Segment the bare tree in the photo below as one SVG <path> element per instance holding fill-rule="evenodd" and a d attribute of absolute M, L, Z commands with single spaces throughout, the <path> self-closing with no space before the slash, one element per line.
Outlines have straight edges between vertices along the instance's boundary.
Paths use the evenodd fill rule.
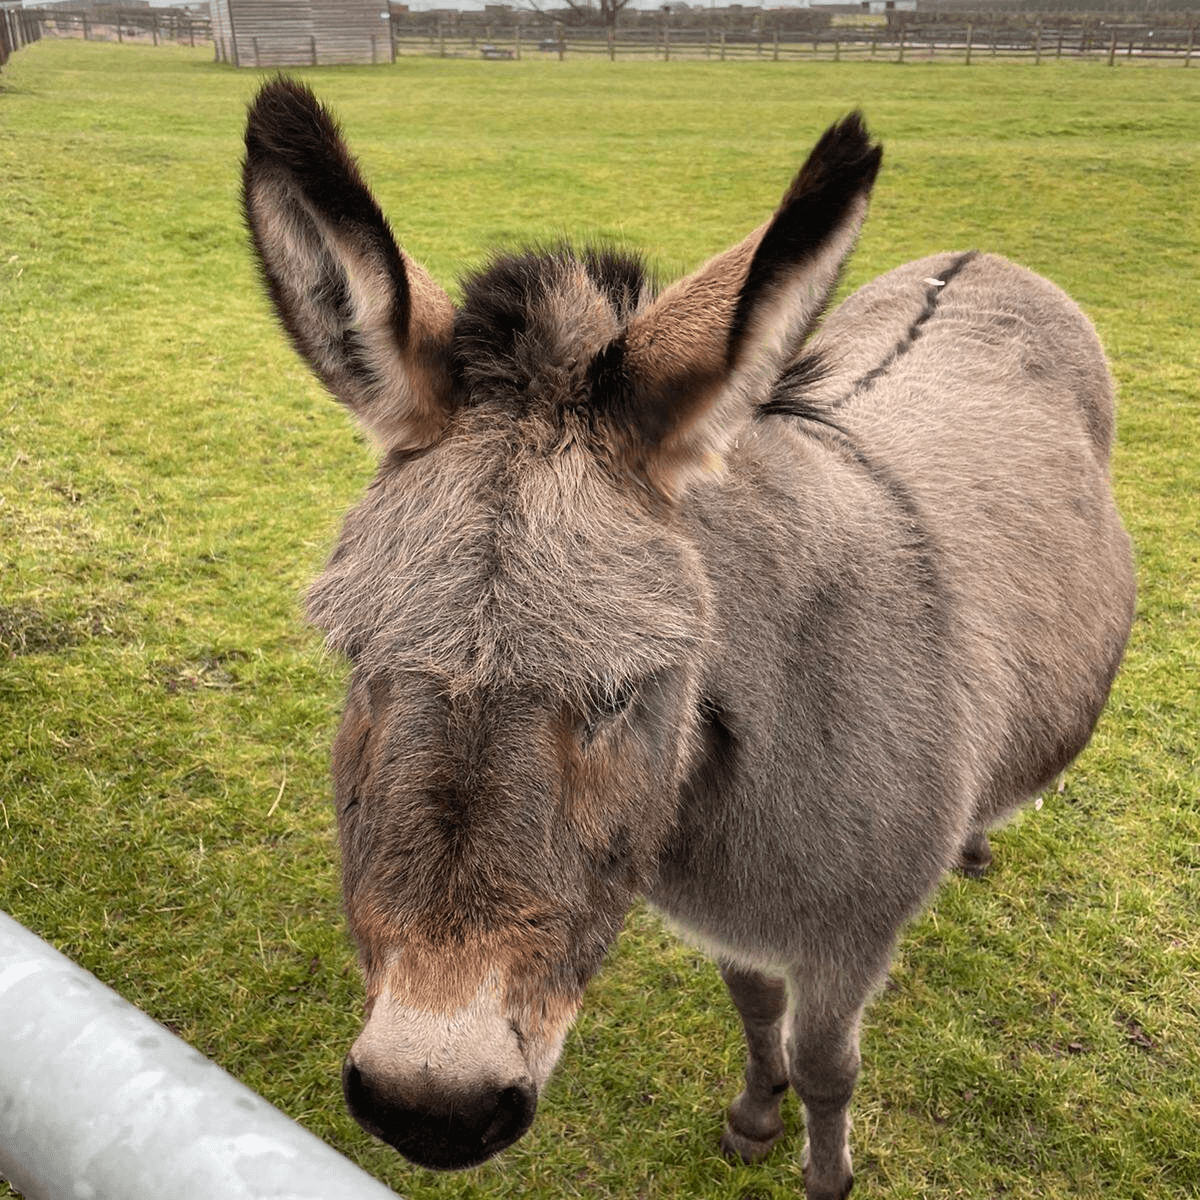
<path fill-rule="evenodd" d="M 574 20 L 581 24 L 589 24 L 594 22 L 598 16 L 601 24 L 610 29 L 614 29 L 618 15 L 628 4 L 631 0 L 594 0 L 563 0 L 569 9 Z M 546 8 L 535 0 L 526 0 L 533 10 L 546 15 Z"/>

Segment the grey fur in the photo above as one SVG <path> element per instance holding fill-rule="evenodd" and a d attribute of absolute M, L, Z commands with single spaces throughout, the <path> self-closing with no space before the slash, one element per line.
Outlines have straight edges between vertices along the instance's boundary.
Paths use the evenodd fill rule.
<path fill-rule="evenodd" d="M 502 262 L 473 282 L 452 329 L 444 296 L 397 251 L 372 268 L 369 247 L 391 242 L 326 113 L 296 85 L 270 84 L 250 117 L 246 205 L 264 269 L 289 330 L 323 329 L 317 368 L 328 382 L 355 376 L 343 399 L 391 450 L 309 599 L 310 614 L 355 667 L 334 757 L 346 904 L 366 972 L 369 1020 L 345 1063 L 346 1100 L 365 1126 L 421 1163 L 452 1167 L 480 1161 L 523 1133 L 586 983 L 639 890 L 718 959 L 748 1034 L 747 1088 L 731 1108 L 724 1149 L 753 1160 L 780 1136 L 779 1101 L 790 1082 L 807 1108 L 809 1200 L 844 1197 L 852 1182 L 847 1134 L 862 1009 L 884 976 L 902 925 L 955 864 L 980 874 L 990 858 L 986 830 L 1047 785 L 1086 744 L 1120 660 L 1134 611 L 1130 547 L 1109 493 L 1114 398 L 1102 350 L 1086 318 L 1058 288 L 998 257 L 942 254 L 895 270 L 855 293 L 800 347 L 857 231 L 880 158 L 856 116 L 827 132 L 769 224 L 656 300 L 633 261 L 561 251 Z M 318 274 L 333 307 L 311 315 L 296 281 Z M 316 129 L 310 160 L 276 151 L 291 128 Z M 350 240 L 336 214 L 342 177 L 360 222 Z M 343 299 L 362 278 L 353 329 Z M 370 373 L 354 357 L 371 344 Z"/>

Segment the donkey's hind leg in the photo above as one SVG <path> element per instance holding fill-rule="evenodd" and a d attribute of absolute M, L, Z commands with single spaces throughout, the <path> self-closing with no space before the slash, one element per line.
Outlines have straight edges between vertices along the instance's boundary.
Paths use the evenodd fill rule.
<path fill-rule="evenodd" d="M 783 1020 L 788 1005 L 785 981 L 722 962 L 721 973 L 742 1019 L 748 1051 L 744 1090 L 731 1105 L 721 1141 L 722 1150 L 728 1156 L 752 1163 L 765 1156 L 784 1131 L 779 1112 L 781 1100 L 788 1087 L 788 1073 L 783 1048 Z"/>

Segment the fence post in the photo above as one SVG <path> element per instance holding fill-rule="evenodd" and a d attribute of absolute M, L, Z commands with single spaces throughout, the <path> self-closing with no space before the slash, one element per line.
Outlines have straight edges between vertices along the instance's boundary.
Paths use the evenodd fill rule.
<path fill-rule="evenodd" d="M 312 67 L 317 65 L 317 43 L 315 35 L 310 35 L 310 43 L 311 63 Z"/>
<path fill-rule="evenodd" d="M 1195 26 L 1190 27 L 1184 65 L 1185 68 L 1189 66 L 1193 50 L 1195 34 Z"/>
<path fill-rule="evenodd" d="M 899 23 L 899 52 L 897 61 L 902 63 L 904 60 L 906 26 L 902 17 Z"/>
<path fill-rule="evenodd" d="M 726 61 L 726 37 L 725 30 L 722 28 L 720 35 L 720 61 Z"/>
<path fill-rule="evenodd" d="M 773 47 L 773 61 L 779 61 L 780 43 L 780 34 L 777 27 L 774 32 Z"/>
<path fill-rule="evenodd" d="M 1042 21 L 1039 19 L 1036 26 L 1035 63 L 1035 65 L 1040 66 L 1042 55 Z"/>
<path fill-rule="evenodd" d="M 607 34 L 608 47 L 610 62 L 615 60 L 615 54 L 616 34 L 615 27 L 610 27 Z"/>
<path fill-rule="evenodd" d="M 1114 28 L 1111 37 L 1108 54 L 1107 63 L 1111 68 L 1114 64 L 1117 39 L 1117 34 Z"/>
<path fill-rule="evenodd" d="M 119 43 L 123 44 L 123 34 L 122 13 L 118 9 L 115 14 L 116 16 L 118 39 Z"/>
<path fill-rule="evenodd" d="M 971 63 L 972 39 L 973 25 L 969 22 L 967 28 L 966 48 L 965 65 L 969 66 Z"/>
<path fill-rule="evenodd" d="M 514 46 L 514 56 L 516 60 L 521 60 L 521 34 L 519 22 L 515 27 Z"/>
<path fill-rule="evenodd" d="M 254 65 L 257 70 L 261 65 L 260 60 L 258 40 L 258 36 L 252 36 L 252 47 L 254 58 Z"/>

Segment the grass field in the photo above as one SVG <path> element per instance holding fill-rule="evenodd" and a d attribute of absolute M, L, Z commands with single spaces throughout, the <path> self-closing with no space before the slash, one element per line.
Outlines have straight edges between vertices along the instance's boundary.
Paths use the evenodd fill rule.
<path fill-rule="evenodd" d="M 639 909 L 595 984 L 529 1137 L 500 1160 L 461 1177 L 420 1173 L 362 1134 L 341 1109 L 338 1064 L 358 1028 L 359 982 L 341 922 L 326 768 L 343 673 L 299 620 L 299 597 L 372 469 L 370 453 L 277 335 L 253 273 L 237 208 L 241 118 L 258 77 L 211 64 L 209 52 L 44 41 L 17 53 L 0 76 L 0 905 L 411 1200 L 515 1197 L 764 1200 L 800 1192 L 799 1140 L 756 1168 L 730 1167 L 716 1153 L 724 1105 L 739 1088 L 742 1045 L 715 970 Z M 978 247 L 1005 253 L 1054 278 L 1086 306 L 1109 349 L 1122 396 L 1116 489 L 1139 551 L 1140 615 L 1126 665 L 1099 733 L 1058 794 L 994 839 L 998 864 L 982 884 L 951 878 L 906 936 L 888 988 L 868 1012 L 855 1110 L 856 1196 L 896 1198 L 1175 1200 L 1200 1193 L 1200 464 L 1200 71 L 1086 65 L 514 63 L 407 61 L 388 67 L 304 72 L 338 110 L 403 243 L 447 284 L 495 245 L 569 235 L 645 248 L 668 278 L 742 236 L 770 212 L 811 142 L 828 121 L 860 104 L 888 151 L 849 285 L 932 249 Z"/>

